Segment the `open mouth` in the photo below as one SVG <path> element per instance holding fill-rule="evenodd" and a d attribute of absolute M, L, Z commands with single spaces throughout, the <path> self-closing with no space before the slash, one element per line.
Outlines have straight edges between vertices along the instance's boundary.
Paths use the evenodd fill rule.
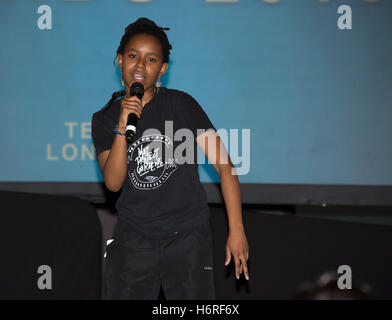
<path fill-rule="evenodd" d="M 144 75 L 136 73 L 133 73 L 132 76 L 133 79 L 137 81 L 144 81 L 146 78 Z"/>

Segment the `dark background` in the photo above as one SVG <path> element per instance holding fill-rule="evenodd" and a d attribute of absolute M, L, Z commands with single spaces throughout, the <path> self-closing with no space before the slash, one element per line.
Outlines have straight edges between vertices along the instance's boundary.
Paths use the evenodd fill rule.
<path fill-rule="evenodd" d="M 249 270 L 251 280 L 235 280 L 233 263 L 224 267 L 225 247 L 228 231 L 226 210 L 218 198 L 211 202 L 212 188 L 219 191 L 219 185 L 205 186 L 209 196 L 211 215 L 211 224 L 213 233 L 216 295 L 218 299 L 293 299 L 299 285 L 305 282 L 313 282 L 325 271 L 336 271 L 340 265 L 348 265 L 352 268 L 353 282 L 369 285 L 373 299 L 392 299 L 391 283 L 392 257 L 390 246 L 392 239 L 392 228 L 391 207 L 377 202 L 388 195 L 389 189 L 382 187 L 378 190 L 364 187 L 324 187 L 318 190 L 308 186 L 262 186 L 267 190 L 261 197 L 267 203 L 244 203 L 243 208 L 244 225 L 250 249 Z M 102 287 L 103 257 L 106 242 L 111 236 L 116 220 L 114 205 L 117 195 L 105 191 L 104 198 L 90 196 L 88 202 L 85 195 L 75 195 L 10 192 L 4 191 L 0 193 L 3 216 L 1 231 L 3 242 L 0 299 L 100 299 Z M 37 267 L 44 264 L 51 265 L 53 272 L 53 289 L 44 291 L 37 289 Z M 298 203 L 286 203 L 282 199 L 296 198 Z M 306 197 L 306 193 L 314 195 L 312 199 Z M 330 204 L 334 198 L 338 204 Z M 249 197 L 245 192 L 243 199 Z"/>

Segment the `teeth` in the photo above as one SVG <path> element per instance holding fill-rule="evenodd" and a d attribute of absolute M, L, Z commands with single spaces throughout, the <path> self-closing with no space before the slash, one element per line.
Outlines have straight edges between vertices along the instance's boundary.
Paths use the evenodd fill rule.
<path fill-rule="evenodd" d="M 144 77 L 136 74 L 132 75 L 136 78 L 140 79 L 144 79 Z"/>

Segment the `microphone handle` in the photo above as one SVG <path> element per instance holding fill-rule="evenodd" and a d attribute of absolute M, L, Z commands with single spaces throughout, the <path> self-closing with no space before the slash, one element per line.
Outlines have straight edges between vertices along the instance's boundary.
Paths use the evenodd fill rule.
<path fill-rule="evenodd" d="M 128 119 L 126 129 L 126 139 L 128 143 L 131 143 L 136 133 L 137 119 L 138 121 L 136 114 L 132 113 L 128 115 Z M 135 90 L 134 85 L 131 86 L 130 91 L 130 95 L 132 96 L 136 95 L 140 100 L 143 98 L 144 93 L 144 89 L 143 85 L 138 84 L 142 87 L 142 92 L 139 91 L 141 90 Z"/>
<path fill-rule="evenodd" d="M 128 119 L 126 129 L 126 139 L 128 143 L 132 142 L 133 139 L 136 133 L 137 118 L 136 114 L 132 113 L 128 115 Z"/>

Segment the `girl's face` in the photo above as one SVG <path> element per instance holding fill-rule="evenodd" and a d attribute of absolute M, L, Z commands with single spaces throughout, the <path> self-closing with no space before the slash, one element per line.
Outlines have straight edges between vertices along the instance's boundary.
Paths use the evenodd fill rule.
<path fill-rule="evenodd" d="M 158 39 L 151 35 L 145 34 L 137 34 L 131 38 L 126 47 L 123 55 L 119 54 L 118 57 L 119 66 L 121 70 L 126 89 L 127 95 L 129 95 L 129 87 L 135 82 L 139 82 L 143 84 L 145 90 L 145 94 L 152 95 L 155 81 L 165 73 L 169 63 L 162 63 L 162 51 L 161 44 Z"/>

